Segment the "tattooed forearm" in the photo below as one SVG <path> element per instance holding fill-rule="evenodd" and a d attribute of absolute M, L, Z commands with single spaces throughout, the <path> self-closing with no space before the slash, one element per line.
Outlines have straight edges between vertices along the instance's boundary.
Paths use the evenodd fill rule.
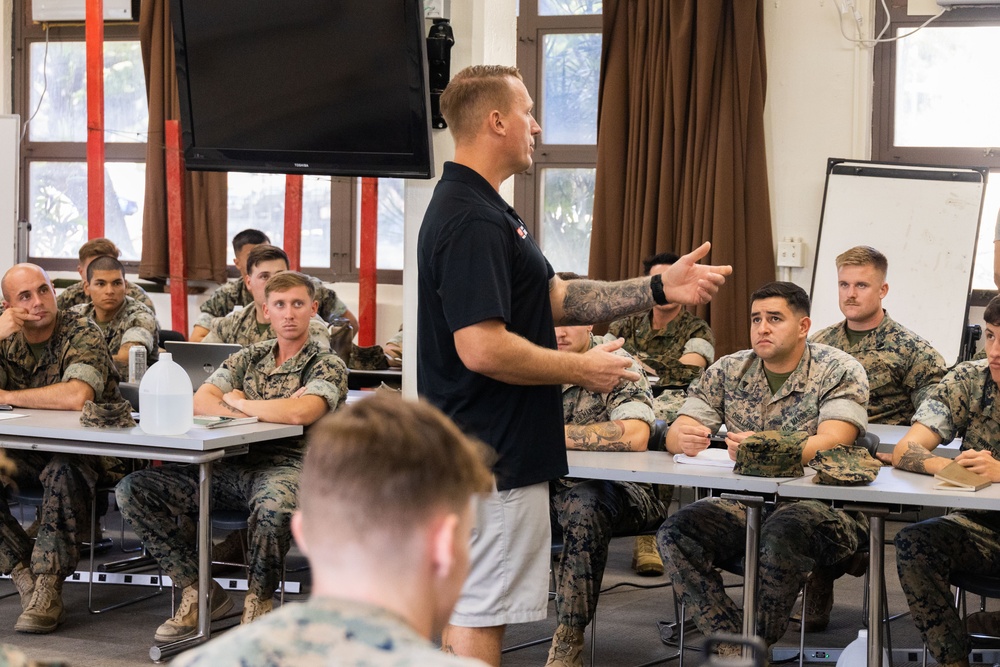
<path fill-rule="evenodd" d="M 900 469 L 923 474 L 928 474 L 926 467 L 926 460 L 934 456 L 926 448 L 915 442 L 908 442 L 906 446 L 906 451 L 902 454 L 896 467 Z"/>
<path fill-rule="evenodd" d="M 228 411 L 235 414 L 239 415 L 243 415 L 244 413 L 236 408 L 229 404 L 224 401 L 219 401 L 219 405 L 224 408 Z"/>
<path fill-rule="evenodd" d="M 615 282 L 604 282 L 588 280 L 574 280 L 566 282 L 563 303 L 562 325 L 581 325 L 608 322 L 638 312 L 650 309 L 654 305 L 649 277 Z"/>
<path fill-rule="evenodd" d="M 586 425 L 566 425 L 566 445 L 568 449 L 592 451 L 627 451 L 631 449 L 629 443 L 624 440 L 625 426 L 620 420 Z"/>

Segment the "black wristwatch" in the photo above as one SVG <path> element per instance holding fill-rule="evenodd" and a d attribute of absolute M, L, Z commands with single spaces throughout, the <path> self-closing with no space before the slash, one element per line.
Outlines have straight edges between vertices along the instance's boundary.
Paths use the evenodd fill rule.
<path fill-rule="evenodd" d="M 654 301 L 657 305 L 664 306 L 670 303 L 666 297 L 664 292 L 662 278 L 662 274 L 656 274 L 651 278 L 650 287 Z"/>

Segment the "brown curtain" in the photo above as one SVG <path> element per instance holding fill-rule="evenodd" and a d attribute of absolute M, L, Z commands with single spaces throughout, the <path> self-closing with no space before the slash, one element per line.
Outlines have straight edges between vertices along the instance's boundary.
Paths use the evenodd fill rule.
<path fill-rule="evenodd" d="M 762 0 L 605 0 L 598 130 L 598 158 L 589 274 L 599 279 L 620 279 L 640 274 L 642 259 L 656 252 L 672 250 L 682 255 L 707 240 L 712 242 L 711 263 L 733 265 L 734 273 L 710 305 L 698 310 L 713 325 L 719 355 L 749 347 L 748 295 L 775 275 L 763 126 L 765 78 Z"/>
<path fill-rule="evenodd" d="M 165 168 L 164 121 L 180 119 L 172 33 L 169 15 L 169 0 L 142 0 L 140 15 L 140 37 L 146 81 L 149 115 L 143 231 L 143 246 L 139 274 L 141 278 L 162 279 L 169 275 L 169 265 Z M 227 200 L 226 173 L 204 172 L 187 172 L 185 184 L 187 265 L 189 279 L 212 280 L 222 283 L 226 278 L 227 244 Z"/>

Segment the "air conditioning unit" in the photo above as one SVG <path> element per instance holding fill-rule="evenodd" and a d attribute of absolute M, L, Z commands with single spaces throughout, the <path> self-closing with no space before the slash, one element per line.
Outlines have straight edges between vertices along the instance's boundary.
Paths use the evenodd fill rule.
<path fill-rule="evenodd" d="M 86 0 L 32 0 L 32 20 L 39 23 L 44 22 L 84 22 L 86 17 Z M 133 0 L 103 0 L 103 11 L 105 21 L 132 21 L 138 19 L 138 2 Z"/>
<path fill-rule="evenodd" d="M 937 5 L 944 9 L 950 9 L 964 7 L 991 7 L 996 8 L 1000 7 L 1000 0 L 937 0 Z"/>

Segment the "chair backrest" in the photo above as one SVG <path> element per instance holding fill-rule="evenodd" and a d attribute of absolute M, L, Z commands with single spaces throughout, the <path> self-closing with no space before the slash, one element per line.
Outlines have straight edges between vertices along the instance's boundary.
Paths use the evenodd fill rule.
<path fill-rule="evenodd" d="M 665 444 L 665 440 L 669 425 L 666 421 L 657 419 L 652 426 L 647 446 L 647 449 L 651 451 L 666 451 Z"/>
<path fill-rule="evenodd" d="M 159 340 L 161 344 L 166 341 L 178 341 L 183 342 L 187 340 L 185 336 L 180 332 L 169 329 L 159 329 Z"/>
<path fill-rule="evenodd" d="M 876 455 L 880 441 L 879 437 L 874 433 L 868 432 L 856 439 L 855 444 L 866 448 L 873 457 Z"/>

